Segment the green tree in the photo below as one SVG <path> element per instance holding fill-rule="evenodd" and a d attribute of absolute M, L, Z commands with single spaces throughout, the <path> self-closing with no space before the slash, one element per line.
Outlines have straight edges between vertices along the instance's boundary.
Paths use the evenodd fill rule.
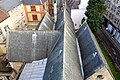
<path fill-rule="evenodd" d="M 86 9 L 87 11 L 86 10 L 85 14 L 87 17 L 87 22 L 93 32 L 96 32 L 97 30 L 101 25 L 104 21 L 104 20 L 102 16 L 103 13 L 106 7 L 105 6 L 105 0 L 89 0 L 88 5 Z"/>

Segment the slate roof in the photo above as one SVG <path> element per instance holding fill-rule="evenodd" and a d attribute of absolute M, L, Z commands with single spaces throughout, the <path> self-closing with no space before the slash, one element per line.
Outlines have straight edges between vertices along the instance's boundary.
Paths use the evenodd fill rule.
<path fill-rule="evenodd" d="M 22 4 L 20 0 L 0 0 L 0 7 L 1 7 L 7 11 L 9 11 L 21 4 Z"/>
<path fill-rule="evenodd" d="M 0 22 L 4 21 L 5 19 L 9 17 L 9 15 L 7 11 L 0 7 Z"/>
<path fill-rule="evenodd" d="M 33 60 L 37 60 L 45 58 L 49 55 L 50 52 L 57 40 L 61 33 L 58 31 L 24 31 L 10 30 L 8 33 L 8 39 L 7 43 L 8 49 L 8 57 L 9 61 L 17 61 L 32 62 Z"/>
<path fill-rule="evenodd" d="M 64 18 L 64 10 L 60 10 L 58 14 L 56 23 L 55 24 L 55 30 L 60 30 L 64 31 L 63 30 L 62 27 L 63 29 L 64 20 L 63 22 Z M 66 9 L 66 10 L 69 14 L 70 15 L 71 15 L 71 10 L 69 6 L 68 8 L 68 4 L 65 5 Z M 70 17 L 72 16 L 68 16 Z"/>
<path fill-rule="evenodd" d="M 64 12 L 65 11 L 61 10 L 58 15 L 58 16 L 57 20 L 55 24 L 55 30 L 58 30 L 63 31 L 64 25 L 64 20 L 63 22 L 64 18 Z"/>
<path fill-rule="evenodd" d="M 59 29 L 62 33 L 60 37 L 59 38 L 59 39 L 53 48 L 49 56 L 48 57 L 48 61 L 46 67 L 44 76 L 43 80 L 50 80 L 48 79 L 53 80 L 83 80 L 81 73 L 81 68 L 79 59 L 78 54 L 77 46 L 76 42 L 76 38 L 75 34 L 74 27 L 73 23 L 70 17 L 70 14 L 67 12 L 66 7 L 63 11 L 63 14 L 62 14 L 64 18 L 60 21 L 63 21 L 64 25 L 60 27 L 64 27 L 63 28 L 59 28 Z"/>
<path fill-rule="evenodd" d="M 53 30 L 54 21 L 53 20 L 51 16 L 50 16 L 48 12 L 47 12 L 43 18 L 40 22 L 36 30 Z"/>
<path fill-rule="evenodd" d="M 107 64 L 99 48 L 98 49 L 98 45 L 94 37 L 93 36 L 93 35 L 90 29 L 89 28 L 89 27 L 86 22 L 80 27 L 81 28 L 77 31 L 76 35 L 77 33 L 77 37 L 79 44 L 81 52 L 81 55 L 83 66 L 85 78 L 89 77 L 90 76 L 98 69 L 104 66 L 106 65 L 104 64 Z"/>
<path fill-rule="evenodd" d="M 70 16 L 69 9 L 70 8 L 66 6 L 64 6 L 62 10 L 59 12 L 58 16 L 58 20 L 55 25 L 56 34 L 55 35 L 55 31 L 32 31 L 34 32 L 29 31 L 25 32 L 26 31 L 13 31 L 15 32 L 9 31 L 8 44 L 7 42 L 8 48 L 8 59 L 11 60 L 17 60 L 30 61 L 44 58 L 48 57 L 47 63 L 46 65 L 45 72 L 43 78 L 43 80 L 82 80 L 86 79 L 93 74 L 96 70 L 101 69 L 104 65 L 107 69 L 105 60 L 99 49 L 96 41 L 87 23 L 84 23 L 77 32 L 76 34 L 75 32 L 74 25 Z M 34 77 L 37 78 L 34 76 L 37 76 L 33 74 Z"/>
<path fill-rule="evenodd" d="M 68 6 L 72 9 L 79 9 L 79 7 L 81 0 L 67 0 L 67 2 Z"/>
<path fill-rule="evenodd" d="M 42 4 L 47 0 L 22 0 L 23 4 L 29 5 L 34 4 Z"/>
<path fill-rule="evenodd" d="M 63 63 L 63 35 L 62 33 L 59 39 L 52 50 L 52 51 L 48 57 L 48 61 L 46 67 L 44 75 L 43 80 L 50 80 L 48 79 L 55 80 L 62 80 L 62 74 L 63 70 L 62 72 L 63 68 L 63 65 L 62 67 Z M 51 73 L 51 69 L 52 67 L 52 71 Z"/>

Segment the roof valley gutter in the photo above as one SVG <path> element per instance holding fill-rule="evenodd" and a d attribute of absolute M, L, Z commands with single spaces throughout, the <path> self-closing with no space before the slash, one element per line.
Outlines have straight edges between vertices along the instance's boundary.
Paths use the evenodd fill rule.
<path fill-rule="evenodd" d="M 81 71 L 82 75 L 82 76 L 84 80 L 84 76 L 83 65 L 81 56 L 80 49 L 78 42 L 78 39 L 76 38 L 77 47 L 79 58 L 81 70 L 82 72 Z"/>

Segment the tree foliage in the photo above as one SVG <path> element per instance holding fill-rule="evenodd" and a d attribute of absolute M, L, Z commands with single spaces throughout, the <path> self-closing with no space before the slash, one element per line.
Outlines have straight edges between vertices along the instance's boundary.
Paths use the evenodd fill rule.
<path fill-rule="evenodd" d="M 89 0 L 87 8 L 86 7 L 87 11 L 86 10 L 85 14 L 87 17 L 87 22 L 93 32 L 96 32 L 97 30 L 101 25 L 104 21 L 102 17 L 102 15 L 105 9 L 105 0 Z"/>

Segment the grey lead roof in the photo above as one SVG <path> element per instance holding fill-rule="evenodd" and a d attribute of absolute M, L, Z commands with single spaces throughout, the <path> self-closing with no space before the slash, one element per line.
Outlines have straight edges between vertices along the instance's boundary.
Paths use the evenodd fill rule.
<path fill-rule="evenodd" d="M 9 11 L 21 4 L 21 1 L 19 0 L 0 0 L 0 7 L 4 8 L 6 11 Z"/>
<path fill-rule="evenodd" d="M 29 5 L 34 4 L 42 4 L 47 0 L 22 0 L 23 4 Z"/>
<path fill-rule="evenodd" d="M 33 60 L 37 60 L 42 59 L 48 57 L 48 55 L 51 51 L 51 50 L 56 42 L 61 33 L 58 31 L 22 31 L 10 30 L 8 34 L 8 42 L 7 40 L 8 44 L 7 42 L 8 50 L 8 57 L 9 61 L 17 61 L 32 62 Z"/>
<path fill-rule="evenodd" d="M 47 11 L 46 13 L 39 25 L 38 24 L 37 30 L 53 30 L 53 28 L 54 22 L 52 18 Z"/>
<path fill-rule="evenodd" d="M 46 65 L 47 61 L 47 58 L 44 59 L 35 61 L 34 61 L 31 63 L 27 63 L 24 68 L 18 80 L 43 80 L 43 77 Z"/>

